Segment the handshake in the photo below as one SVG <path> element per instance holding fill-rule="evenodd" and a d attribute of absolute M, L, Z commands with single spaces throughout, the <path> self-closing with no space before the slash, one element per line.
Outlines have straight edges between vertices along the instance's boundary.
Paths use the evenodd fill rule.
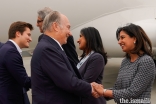
<path fill-rule="evenodd" d="M 92 91 L 92 96 L 96 98 L 101 97 L 99 96 L 104 96 L 104 92 L 106 91 L 103 86 L 103 85 L 93 82 L 91 83 Z"/>

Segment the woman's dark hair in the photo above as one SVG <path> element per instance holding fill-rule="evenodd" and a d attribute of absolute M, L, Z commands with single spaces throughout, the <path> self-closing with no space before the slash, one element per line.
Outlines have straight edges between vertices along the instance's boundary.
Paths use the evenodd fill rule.
<path fill-rule="evenodd" d="M 103 57 L 106 65 L 107 63 L 107 54 L 104 49 L 101 37 L 98 30 L 96 28 L 92 27 L 86 27 L 88 28 L 84 28 L 79 32 L 85 37 L 86 41 L 86 50 L 84 51 L 83 52 L 81 56 L 82 57 L 84 57 L 86 52 L 87 53 L 88 53 L 92 51 L 92 50 L 96 52 L 101 54 Z"/>
<path fill-rule="evenodd" d="M 151 42 L 149 38 L 145 32 L 140 26 L 139 26 L 131 23 L 123 27 L 118 28 L 116 32 L 116 36 L 117 40 L 119 40 L 119 36 L 121 31 L 123 31 L 128 35 L 131 37 L 135 37 L 136 39 L 135 48 L 130 52 L 133 54 L 138 54 L 139 56 L 143 55 L 139 52 L 141 51 L 145 52 L 143 53 L 150 55 L 148 56 L 152 56 L 152 46 Z M 126 57 L 129 57 L 128 53 L 126 53 Z"/>

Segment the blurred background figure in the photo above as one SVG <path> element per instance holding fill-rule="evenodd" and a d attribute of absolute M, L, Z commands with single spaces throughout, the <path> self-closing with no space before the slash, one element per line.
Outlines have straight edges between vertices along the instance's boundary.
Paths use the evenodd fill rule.
<path fill-rule="evenodd" d="M 42 27 L 43 21 L 46 15 L 47 15 L 54 10 L 52 10 L 52 9 L 48 7 L 44 7 L 44 8 L 38 11 L 37 14 L 38 12 L 37 22 L 36 26 L 39 28 L 40 32 L 41 33 L 43 33 Z M 44 34 L 42 34 L 39 36 L 38 41 L 39 42 L 40 41 Z"/>
<path fill-rule="evenodd" d="M 77 41 L 79 44 L 79 49 L 82 50 L 83 50 L 80 61 L 77 65 L 77 67 L 82 77 L 85 81 L 90 82 L 88 83 L 95 82 L 101 84 L 103 84 L 102 83 L 104 68 L 107 62 L 107 58 L 105 50 L 103 46 L 102 40 L 98 30 L 96 28 L 92 27 L 86 27 L 88 28 L 83 28 L 80 32 L 80 37 L 78 41 Z M 82 98 L 82 104 L 106 104 L 105 98 L 103 97 L 101 97 L 97 99 L 91 96 L 88 98 Z"/>

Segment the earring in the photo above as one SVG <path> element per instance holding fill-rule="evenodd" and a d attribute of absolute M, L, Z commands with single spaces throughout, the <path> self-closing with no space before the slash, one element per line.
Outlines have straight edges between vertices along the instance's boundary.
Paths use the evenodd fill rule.
<path fill-rule="evenodd" d="M 134 45 L 136 43 L 134 40 Z"/>

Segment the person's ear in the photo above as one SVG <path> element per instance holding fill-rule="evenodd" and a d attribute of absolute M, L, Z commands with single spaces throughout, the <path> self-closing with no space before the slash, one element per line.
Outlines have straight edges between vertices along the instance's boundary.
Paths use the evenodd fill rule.
<path fill-rule="evenodd" d="M 54 22 L 52 25 L 52 26 L 55 32 L 56 30 L 58 32 L 59 31 L 59 27 L 58 23 Z"/>
<path fill-rule="evenodd" d="M 136 37 L 134 37 L 134 45 L 136 42 Z"/>
<path fill-rule="evenodd" d="M 15 36 L 16 37 L 20 37 L 21 35 L 22 34 L 18 31 L 16 31 Z"/>

